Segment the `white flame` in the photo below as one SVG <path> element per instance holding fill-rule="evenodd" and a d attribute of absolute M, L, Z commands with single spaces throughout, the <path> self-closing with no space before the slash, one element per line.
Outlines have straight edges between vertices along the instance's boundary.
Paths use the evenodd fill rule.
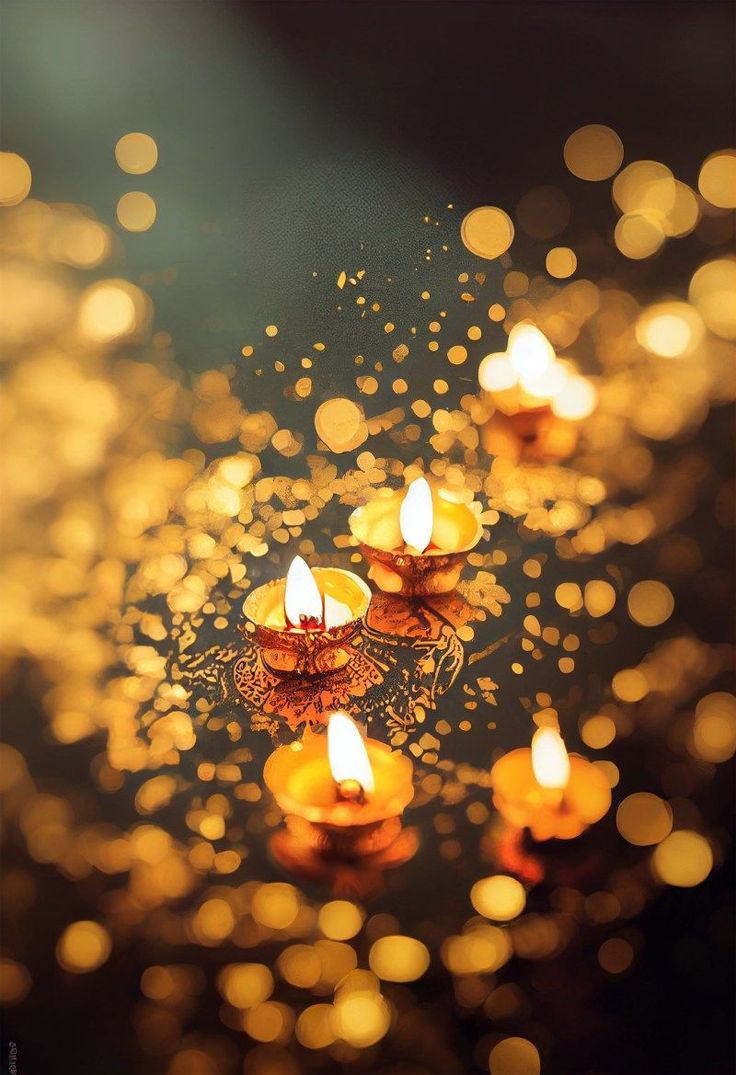
<path fill-rule="evenodd" d="M 528 382 L 540 377 L 552 363 L 555 358 L 555 353 L 551 344 L 544 334 L 535 326 L 528 323 L 522 323 L 515 326 L 509 334 L 507 352 L 510 357 L 511 364 L 518 376 Z"/>
<path fill-rule="evenodd" d="M 296 556 L 290 566 L 287 574 L 284 595 L 284 609 L 286 617 L 288 623 L 295 627 L 299 627 L 303 617 L 321 622 L 323 617 L 323 608 L 322 597 L 314 577 L 308 565 L 302 557 Z"/>
<path fill-rule="evenodd" d="M 349 715 L 341 711 L 330 714 L 327 729 L 328 761 L 333 778 L 337 784 L 349 780 L 358 782 L 365 792 L 372 792 L 375 787 L 374 777 L 364 742 L 358 727 Z"/>
<path fill-rule="evenodd" d="M 434 521 L 431 488 L 425 478 L 419 477 L 410 483 L 400 509 L 400 528 L 403 539 L 406 544 L 422 552 L 427 548 L 430 543 Z"/>
<path fill-rule="evenodd" d="M 354 618 L 351 607 L 325 593 L 324 598 L 324 625 L 326 630 L 343 625 L 347 623 Z"/>
<path fill-rule="evenodd" d="M 539 785 L 548 789 L 564 789 L 568 784 L 570 777 L 570 761 L 562 738 L 556 730 L 550 727 L 542 727 L 534 734 L 531 745 L 532 765 L 534 775 Z"/>

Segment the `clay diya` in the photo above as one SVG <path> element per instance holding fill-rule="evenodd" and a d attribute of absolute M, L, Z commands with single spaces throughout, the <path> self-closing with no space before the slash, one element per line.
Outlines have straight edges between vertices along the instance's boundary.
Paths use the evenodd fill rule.
<path fill-rule="evenodd" d="M 477 502 L 469 505 L 449 489 L 431 484 L 421 476 L 403 490 L 381 490 L 374 499 L 353 511 L 349 521 L 350 529 L 369 565 L 369 576 L 383 592 L 413 597 L 449 593 L 458 583 L 467 552 L 475 546 L 482 536 L 481 507 Z"/>
<path fill-rule="evenodd" d="M 575 838 L 606 814 L 611 804 L 611 791 L 603 772 L 596 766 L 581 756 L 568 754 L 559 732 L 550 727 L 542 727 L 533 736 L 531 747 L 513 750 L 495 762 L 490 774 L 493 791 L 493 804 L 507 822 L 519 829 L 528 828 L 534 840 Z"/>
<path fill-rule="evenodd" d="M 413 767 L 410 759 L 381 742 L 362 736 L 357 725 L 348 714 L 338 711 L 328 717 L 326 735 L 307 730 L 299 742 L 279 747 L 268 757 L 264 770 L 264 781 L 284 813 L 287 827 L 301 842 L 320 852 L 346 856 L 375 854 L 394 842 L 401 829 L 401 815 L 414 796 Z"/>
<path fill-rule="evenodd" d="M 275 673 L 308 676 L 324 673 L 344 666 L 350 658 L 344 646 L 357 632 L 370 604 L 371 592 L 365 582 L 352 572 L 332 567 L 310 569 L 302 557 L 295 557 L 285 579 L 277 579 L 257 588 L 245 600 L 243 610 L 246 621 L 243 630 L 262 647 L 265 662 Z"/>

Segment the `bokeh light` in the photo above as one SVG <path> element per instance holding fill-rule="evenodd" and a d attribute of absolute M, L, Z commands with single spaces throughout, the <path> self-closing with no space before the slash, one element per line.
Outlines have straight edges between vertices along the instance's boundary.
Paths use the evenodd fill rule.
<path fill-rule="evenodd" d="M 610 127 L 598 124 L 590 124 L 579 128 L 569 136 L 565 143 L 563 152 L 565 163 L 571 173 L 579 178 L 590 181 L 601 181 L 609 178 L 615 174 L 621 166 L 624 156 L 624 148 L 620 138 Z"/>
<path fill-rule="evenodd" d="M 158 158 L 158 148 L 156 142 L 150 135 L 139 132 L 131 132 L 121 137 L 115 145 L 115 157 L 120 169 L 129 174 L 144 174 L 150 172 L 156 165 Z"/>

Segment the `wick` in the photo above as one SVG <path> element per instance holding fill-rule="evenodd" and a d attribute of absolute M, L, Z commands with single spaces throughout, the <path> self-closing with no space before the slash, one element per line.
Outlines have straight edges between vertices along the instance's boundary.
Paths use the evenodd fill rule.
<path fill-rule="evenodd" d="M 354 802 L 359 804 L 365 802 L 365 792 L 363 787 L 356 779 L 347 779 L 339 782 L 337 789 L 338 798 L 344 801 Z"/>
<path fill-rule="evenodd" d="M 302 630 L 316 630 L 324 628 L 324 623 L 319 617 L 300 614 L 299 619 L 299 625 Z"/>

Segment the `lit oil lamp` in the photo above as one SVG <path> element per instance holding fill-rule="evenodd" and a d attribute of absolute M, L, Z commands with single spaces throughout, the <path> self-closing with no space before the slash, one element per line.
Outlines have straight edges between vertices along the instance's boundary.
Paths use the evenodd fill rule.
<path fill-rule="evenodd" d="M 589 826 L 604 816 L 611 804 L 610 787 L 602 771 L 596 766 L 578 755 L 569 755 L 559 732 L 550 727 L 541 727 L 535 734 L 530 748 L 521 748 L 510 752 L 496 762 L 491 771 L 494 805 L 507 822 L 520 829 L 528 828 L 534 840 L 571 839 L 579 835 Z"/>
<path fill-rule="evenodd" d="M 370 603 L 370 588 L 357 575 L 339 568 L 311 568 L 298 555 L 292 562 L 285 579 L 274 580 L 254 590 L 246 599 L 243 606 L 246 623 L 243 629 L 262 647 L 266 663 L 277 673 L 319 674 L 341 667 L 350 659 L 343 646 L 357 631 Z"/>
<path fill-rule="evenodd" d="M 268 759 L 264 768 L 264 780 L 285 815 L 287 828 L 306 844 L 321 852 L 349 856 L 377 853 L 394 841 L 401 829 L 401 814 L 414 796 L 412 761 L 404 755 L 392 751 L 388 745 L 362 736 L 357 725 L 348 714 L 338 711 L 328 717 L 326 734 L 306 733 L 301 741 L 277 748 Z"/>
<path fill-rule="evenodd" d="M 369 576 L 383 592 L 413 596 L 423 596 L 452 592 L 459 580 L 466 553 L 478 543 L 482 535 L 480 504 L 468 505 L 457 498 L 449 489 L 433 486 L 423 477 L 418 477 L 403 491 L 382 490 L 372 501 L 354 510 L 348 523 L 369 565 Z"/>
<path fill-rule="evenodd" d="M 332 897 L 363 901 L 375 898 L 385 891 L 384 872 L 398 868 L 412 859 L 418 850 L 419 840 L 416 828 L 399 828 L 396 835 L 384 846 L 373 852 L 350 856 L 321 852 L 302 836 L 297 822 L 301 821 L 302 831 L 308 828 L 311 823 L 292 817 L 290 828 L 282 828 L 272 834 L 269 840 L 269 848 L 272 856 L 282 867 L 303 881 L 328 885 Z"/>
<path fill-rule="evenodd" d="M 598 396 L 591 381 L 579 374 L 571 362 L 557 357 L 551 344 L 536 326 L 520 322 L 509 334 L 507 351 L 488 355 L 482 360 L 478 373 L 480 385 L 491 395 L 496 411 L 481 429 L 481 440 L 487 452 L 513 460 L 557 461 L 574 453 L 578 439 L 578 422 L 592 414 Z"/>

